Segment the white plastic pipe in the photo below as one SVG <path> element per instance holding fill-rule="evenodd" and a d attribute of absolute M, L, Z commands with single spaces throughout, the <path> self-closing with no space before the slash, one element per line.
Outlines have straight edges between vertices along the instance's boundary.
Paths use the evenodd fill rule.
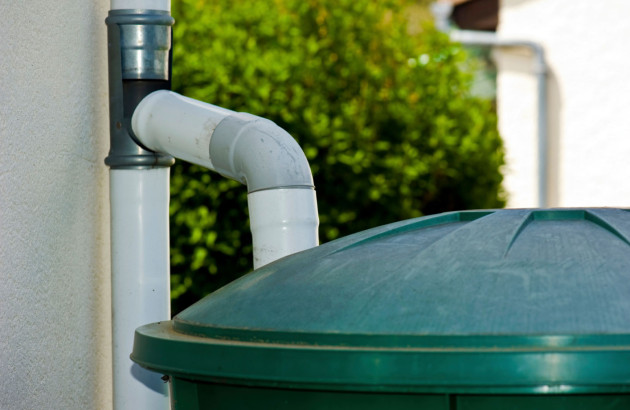
<path fill-rule="evenodd" d="M 169 168 L 149 169 L 110 169 L 112 289 L 113 372 L 114 406 L 115 410 L 156 409 L 169 409 L 167 386 L 160 378 L 160 374 L 148 371 L 133 363 L 129 357 L 132 350 L 135 328 L 145 324 L 170 319 L 169 246 L 168 206 L 169 202 Z"/>
<path fill-rule="evenodd" d="M 133 9 L 140 10 L 157 10 L 170 11 L 171 7 L 170 0 L 111 0 L 110 5 L 110 9 L 113 10 Z"/>
<path fill-rule="evenodd" d="M 291 136 L 271 121 L 248 114 L 238 113 L 181 96 L 173 92 L 163 90 L 154 92 L 141 101 L 132 116 L 132 128 L 136 136 L 145 147 L 154 151 L 167 153 L 176 157 L 208 168 L 247 185 L 254 250 L 254 268 L 259 267 L 285 256 L 318 245 L 318 215 L 312 177 L 306 157 L 297 143 Z"/>
<path fill-rule="evenodd" d="M 250 218 L 250 223 L 254 247 L 254 269 L 258 268 L 283 257 L 318 245 L 318 215 L 315 191 L 311 189 L 269 189 L 255 192 L 248 194 L 248 203 Z"/>
<path fill-rule="evenodd" d="M 132 118 L 132 128 L 145 147 L 157 152 L 168 153 L 177 158 L 214 170 L 209 151 L 210 141 L 216 127 L 223 119 L 236 113 L 233 111 L 185 97 L 171 91 L 161 90 L 153 93 L 143 99 L 136 109 Z"/>

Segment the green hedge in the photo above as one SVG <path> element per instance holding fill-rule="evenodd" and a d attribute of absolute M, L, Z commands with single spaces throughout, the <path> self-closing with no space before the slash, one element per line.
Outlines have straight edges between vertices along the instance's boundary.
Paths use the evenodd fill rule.
<path fill-rule="evenodd" d="M 174 90 L 187 96 L 221 106 L 267 117 L 290 132 L 303 148 L 311 164 L 317 190 L 320 213 L 320 240 L 325 242 L 350 233 L 397 220 L 456 209 L 501 207 L 503 203 L 500 186 L 503 152 L 492 104 L 469 95 L 471 76 L 465 71 L 467 58 L 461 47 L 449 43 L 446 37 L 427 26 L 417 35 L 408 34 L 405 9 L 410 2 L 401 0 L 174 0 Z M 180 162 L 173 168 L 171 209 L 172 277 L 173 312 L 177 312 L 206 294 L 250 270 L 252 249 L 247 217 L 245 188 L 210 171 Z"/>

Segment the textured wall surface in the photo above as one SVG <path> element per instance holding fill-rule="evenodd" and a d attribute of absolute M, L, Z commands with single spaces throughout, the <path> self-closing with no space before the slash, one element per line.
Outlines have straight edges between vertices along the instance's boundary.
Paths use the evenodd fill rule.
<path fill-rule="evenodd" d="M 111 381 L 108 176 L 103 161 L 108 148 L 106 53 L 106 28 L 104 23 L 108 1 L 32 0 L 27 3 L 16 1 L 0 1 L 0 174 L 0 409 L 106 409 L 111 407 Z"/>
<path fill-rule="evenodd" d="M 630 80 L 627 74 L 630 70 L 630 54 L 626 51 L 630 28 L 626 17 L 630 12 L 630 2 L 623 0 L 596 2 L 588 0 L 502 0 L 498 35 L 505 38 L 533 40 L 544 45 L 549 65 L 550 137 L 550 206 L 630 206 L 630 162 Z M 536 86 L 532 70 L 532 57 L 526 50 L 510 49 L 497 53 L 500 72 L 498 80 L 498 106 L 501 133 L 506 142 L 508 165 L 505 185 L 510 195 L 509 205 L 516 207 L 537 206 L 536 174 L 537 170 L 536 115 L 535 104 Z"/>

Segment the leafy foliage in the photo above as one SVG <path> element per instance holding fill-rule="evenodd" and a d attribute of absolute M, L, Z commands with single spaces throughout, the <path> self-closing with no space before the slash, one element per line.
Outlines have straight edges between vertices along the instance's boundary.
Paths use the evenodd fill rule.
<path fill-rule="evenodd" d="M 177 22 L 174 33 L 174 89 L 187 96 L 238 111 L 245 111 L 271 119 L 294 136 L 304 150 L 313 170 L 320 211 L 320 237 L 323 242 L 373 226 L 421 215 L 457 209 L 499 207 L 503 205 L 500 188 L 503 152 L 491 103 L 470 96 L 470 75 L 465 72 L 466 57 L 462 49 L 429 26 L 416 35 L 408 33 L 404 11 L 408 0 L 174 0 L 173 14 Z M 175 312 L 251 269 L 251 240 L 248 226 L 245 187 L 199 167 L 179 162 L 172 171 L 172 293 Z"/>

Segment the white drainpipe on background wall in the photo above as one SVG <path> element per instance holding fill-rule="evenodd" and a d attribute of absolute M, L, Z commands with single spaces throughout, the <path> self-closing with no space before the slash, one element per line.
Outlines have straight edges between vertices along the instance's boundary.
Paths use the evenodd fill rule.
<path fill-rule="evenodd" d="M 440 30 L 449 34 L 452 41 L 466 45 L 503 48 L 521 47 L 530 49 L 534 56 L 534 67 L 533 72 L 536 76 L 537 86 L 537 133 L 538 155 L 538 207 L 545 208 L 549 206 L 548 196 L 549 192 L 549 167 L 548 116 L 547 77 L 548 69 L 542 45 L 532 41 L 503 39 L 497 36 L 495 32 L 470 30 L 460 30 L 452 28 L 450 22 L 453 6 L 451 2 L 439 2 L 431 5 L 431 9 L 436 21 L 436 27 Z"/>
<path fill-rule="evenodd" d="M 173 156 L 211 169 L 247 185 L 249 209 L 254 248 L 254 268 L 259 267 L 285 256 L 318 245 L 318 220 L 316 199 L 311 172 L 303 152 L 292 137 L 272 122 L 249 114 L 239 113 L 190 99 L 170 92 L 171 27 L 174 22 L 170 15 L 170 0 L 111 0 L 111 12 L 106 20 L 108 28 L 110 122 L 111 147 L 106 163 L 110 168 L 112 287 L 112 307 L 114 406 L 115 410 L 169 409 L 167 385 L 158 374 L 143 369 L 130 360 L 135 329 L 141 325 L 170 319 L 169 204 L 169 168 L 174 162 Z"/>

